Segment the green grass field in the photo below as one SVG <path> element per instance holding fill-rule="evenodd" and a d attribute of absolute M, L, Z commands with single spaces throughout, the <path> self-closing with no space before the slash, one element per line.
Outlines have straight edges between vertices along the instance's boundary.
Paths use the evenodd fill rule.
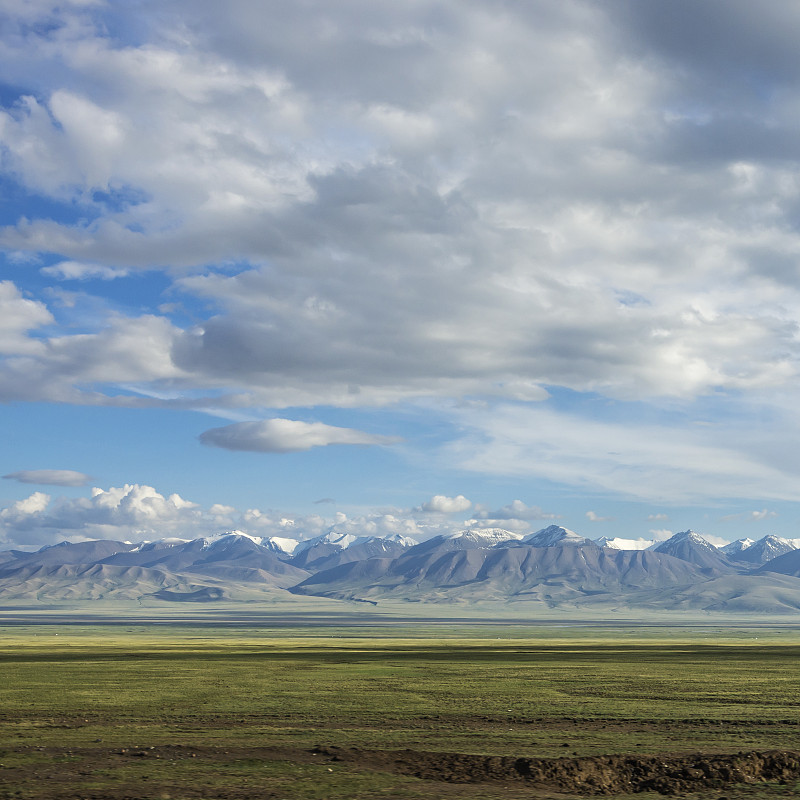
<path fill-rule="evenodd" d="M 621 754 L 735 753 L 743 750 L 800 749 L 800 638 L 794 630 L 736 629 L 620 629 L 543 626 L 397 625 L 369 628 L 212 628 L 165 625 L 152 626 L 18 626 L 3 628 L 0 662 L 0 798 L 349 798 L 511 798 L 537 796 L 524 784 L 441 782 L 381 768 L 356 753 L 408 749 L 418 752 L 542 758 Z M 728 798 L 794 796 L 795 784 L 726 788 Z M 332 760 L 329 748 L 350 748 L 350 757 Z"/>

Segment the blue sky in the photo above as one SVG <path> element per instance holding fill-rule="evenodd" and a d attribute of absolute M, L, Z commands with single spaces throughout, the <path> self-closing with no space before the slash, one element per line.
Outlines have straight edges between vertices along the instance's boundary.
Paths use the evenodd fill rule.
<path fill-rule="evenodd" d="M 526 532 L 557 522 L 587 535 L 658 539 L 690 526 L 718 542 L 766 534 L 800 537 L 798 386 L 800 166 L 800 9 L 781 1 L 610 0 L 518 3 L 427 0 L 413 3 L 168 0 L 131 2 L 8 0 L 0 7 L 0 408 L 4 421 L 0 471 L 0 546 L 33 546 L 68 539 L 206 535 L 232 529 L 305 538 L 329 529 L 428 536 L 472 524 Z"/>

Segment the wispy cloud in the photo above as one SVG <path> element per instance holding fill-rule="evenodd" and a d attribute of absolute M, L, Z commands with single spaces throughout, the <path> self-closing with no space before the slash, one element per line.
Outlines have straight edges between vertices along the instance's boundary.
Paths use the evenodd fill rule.
<path fill-rule="evenodd" d="M 441 458 L 453 467 L 503 476 L 528 476 L 560 482 L 588 491 L 601 491 L 651 502 L 696 502 L 710 498 L 768 497 L 794 500 L 800 472 L 794 467 L 781 468 L 765 462 L 744 443 L 741 447 L 733 441 L 729 428 L 699 429 L 623 421 L 596 419 L 538 404 L 533 406 L 497 405 L 488 413 L 470 407 L 457 412 L 463 433 L 443 450 Z"/>
<path fill-rule="evenodd" d="M 742 513 L 726 515 L 719 519 L 723 522 L 759 522 L 770 519 L 774 519 L 779 516 L 777 512 L 764 509 L 757 511 L 752 511 L 748 513 Z"/>

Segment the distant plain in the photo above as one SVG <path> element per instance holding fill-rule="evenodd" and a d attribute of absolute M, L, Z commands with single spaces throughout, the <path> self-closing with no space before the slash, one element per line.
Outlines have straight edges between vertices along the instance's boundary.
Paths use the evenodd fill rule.
<path fill-rule="evenodd" d="M 567 759 L 571 770 L 587 757 L 617 755 L 673 757 L 800 749 L 800 621 L 773 623 L 707 617 L 603 621 L 561 617 L 532 621 L 485 609 L 397 607 L 379 614 L 367 608 L 313 604 L 247 613 L 233 605 L 171 610 L 102 607 L 78 609 L 2 609 L 0 670 L 0 798 L 286 798 L 290 800 L 586 796 L 603 791 L 622 798 L 630 795 L 610 785 L 539 784 L 509 770 L 515 759 Z M 703 790 L 702 797 L 782 797 L 800 794 L 796 781 L 759 780 Z"/>

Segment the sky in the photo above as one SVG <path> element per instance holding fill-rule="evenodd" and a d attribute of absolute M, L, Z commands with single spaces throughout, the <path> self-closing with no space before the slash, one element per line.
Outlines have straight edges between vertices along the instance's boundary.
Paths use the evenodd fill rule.
<path fill-rule="evenodd" d="M 295 0 L 0 0 L 0 548 L 40 546 L 64 540 L 189 538 L 232 530 L 305 539 L 327 531 L 426 537 L 471 526 L 500 527 L 524 533 L 556 523 L 590 536 L 660 539 L 691 527 L 716 543 L 769 534 L 800 537 L 800 233 L 800 6 L 780 0 L 530 0 L 411 0 L 404 2 Z"/>

